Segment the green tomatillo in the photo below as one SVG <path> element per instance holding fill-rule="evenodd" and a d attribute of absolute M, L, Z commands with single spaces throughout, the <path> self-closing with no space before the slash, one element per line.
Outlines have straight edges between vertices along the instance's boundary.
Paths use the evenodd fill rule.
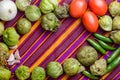
<path fill-rule="evenodd" d="M 0 68 L 0 80 L 9 80 L 11 76 L 11 71 L 5 68 L 1 67 Z"/>
<path fill-rule="evenodd" d="M 61 75 L 63 74 L 63 70 L 61 64 L 57 62 L 51 61 L 53 62 L 48 63 L 46 70 L 48 75 L 53 78 L 57 78 Z"/>
<path fill-rule="evenodd" d="M 34 80 L 44 80 L 46 76 L 46 74 L 44 68 L 40 67 L 35 67 L 32 72 L 31 79 Z"/>
<path fill-rule="evenodd" d="M 40 9 L 35 5 L 30 5 L 29 7 L 28 5 L 25 11 L 25 15 L 28 19 L 29 20 L 33 22 L 39 19 L 41 15 Z"/>
<path fill-rule="evenodd" d="M 30 75 L 30 71 L 29 67 L 21 65 L 21 66 L 18 67 L 15 72 L 16 77 L 20 80 L 24 80 L 28 79 Z"/>
<path fill-rule="evenodd" d="M 16 3 L 15 1 L 17 8 L 21 11 L 26 11 L 24 10 L 28 7 L 26 6 L 30 6 L 31 0 L 16 0 Z"/>
<path fill-rule="evenodd" d="M 54 13 L 50 13 L 45 15 L 44 15 L 42 19 L 41 26 L 42 24 L 42 28 L 44 28 L 46 30 L 54 32 L 57 31 L 60 25 L 60 21 L 58 19 L 55 15 Z"/>
<path fill-rule="evenodd" d="M 6 44 L 10 47 L 14 46 L 18 44 L 19 37 L 20 37 L 18 33 L 16 32 L 15 28 L 11 27 L 7 28 L 3 33 L 3 39 Z"/>
<path fill-rule="evenodd" d="M 31 28 L 31 26 L 32 26 L 30 21 L 25 18 L 21 18 L 17 23 L 17 28 L 16 28 L 18 32 L 18 33 L 23 34 L 25 34 L 29 32 Z"/>
<path fill-rule="evenodd" d="M 53 12 L 51 11 L 55 11 L 54 10 L 58 4 L 58 0 L 41 0 L 39 7 L 42 13 L 47 14 Z"/>
<path fill-rule="evenodd" d="M 70 58 L 66 60 L 65 61 L 63 64 L 63 68 L 66 74 L 70 76 L 77 75 L 75 74 L 79 73 L 80 68 L 81 64 L 78 62 L 79 61 L 73 58 Z"/>

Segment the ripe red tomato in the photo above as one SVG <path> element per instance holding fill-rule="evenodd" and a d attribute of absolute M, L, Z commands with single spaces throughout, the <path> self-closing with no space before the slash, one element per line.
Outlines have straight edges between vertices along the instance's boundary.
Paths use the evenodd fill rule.
<path fill-rule="evenodd" d="M 99 27 L 98 23 L 98 19 L 96 15 L 92 12 L 90 11 L 86 11 L 83 16 L 82 19 L 83 24 L 86 29 L 90 32 L 96 32 L 98 29 L 98 25 Z"/>
<path fill-rule="evenodd" d="M 90 8 L 96 15 L 101 16 L 102 16 L 107 12 L 108 8 L 107 4 L 105 0 L 89 0 L 89 4 Z"/>
<path fill-rule="evenodd" d="M 72 17 L 77 18 L 81 17 L 86 11 L 87 9 L 87 4 L 86 0 L 72 0 L 71 4 L 70 5 L 69 12 Z"/>

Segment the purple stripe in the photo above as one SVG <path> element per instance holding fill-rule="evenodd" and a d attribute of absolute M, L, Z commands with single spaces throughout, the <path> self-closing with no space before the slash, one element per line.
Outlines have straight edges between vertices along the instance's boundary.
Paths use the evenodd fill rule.
<path fill-rule="evenodd" d="M 110 51 L 107 53 L 108 54 L 103 57 L 103 58 L 107 60 L 109 57 L 113 52 L 114 51 Z"/>
<path fill-rule="evenodd" d="M 32 44 L 31 41 L 34 41 L 32 40 L 30 41 L 30 42 L 29 41 L 30 40 L 30 37 L 32 34 L 31 35 L 30 34 L 28 38 L 29 38 L 29 40 L 26 40 L 22 44 L 24 44 L 25 45 L 26 43 L 28 43 L 27 46 L 25 46 L 25 49 L 23 45 L 20 45 L 19 47 L 23 48 L 24 50 L 27 49 L 27 47 L 31 46 L 29 44 Z M 44 31 L 43 30 L 42 31 L 39 31 L 37 30 L 37 32 L 39 32 L 39 34 Z M 41 0 L 39 0 L 37 5 L 39 5 L 39 4 Z M 20 50 L 21 53 L 24 53 L 23 49 L 22 51 Z M 34 2 L 34 0 L 32 0 L 32 4 Z M 37 39 L 37 38 L 35 38 L 36 36 L 35 36 L 34 39 Z M 39 36 L 38 34 L 37 36 Z M 20 46 L 23 46 L 23 47 Z M 41 29 L 41 28 L 40 28 Z M 34 32 L 33 32 L 34 33 Z M 26 42 L 27 41 L 27 42 Z M 26 42 L 26 43 L 25 43 Z M 29 43 L 28 42 L 29 42 Z M 25 43 L 25 44 L 24 44 Z M 20 49 L 20 48 L 19 48 Z"/>
<path fill-rule="evenodd" d="M 111 71 L 113 72 L 109 72 L 111 73 L 104 79 L 107 80 L 112 80 L 113 77 L 119 72 L 120 72 L 120 63 L 116 68 Z"/>
<path fill-rule="evenodd" d="M 50 34 L 50 32 L 46 32 L 40 40 L 33 46 L 27 54 L 28 55 L 26 55 L 21 59 L 21 63 L 29 56 L 40 43 L 41 42 L 44 40 L 42 39 L 48 37 L 46 36 Z M 12 71 L 13 71 L 21 64 L 19 64 L 13 68 Z M 21 47 L 24 49 L 27 49 L 25 48 Z M 22 52 L 23 54 L 23 49 Z M 34 41 L 33 39 L 32 41 Z M 41 29 L 42 29 L 42 28 L 41 27 Z M 39 30 L 38 31 L 39 33 Z M 44 31 L 44 30 L 43 29 L 43 31 Z M 38 33 L 37 32 L 37 34 L 38 34 Z M 31 37 L 31 39 L 32 39 L 32 38 Z M 35 37 L 35 39 L 36 39 L 36 38 Z M 27 40 L 27 42 L 28 42 L 28 41 Z M 30 42 L 29 41 L 29 43 L 30 43 Z M 28 47 L 28 44 L 27 45 Z"/>
<path fill-rule="evenodd" d="M 110 56 L 111 56 L 114 51 L 110 51 L 106 54 L 108 55 L 103 56 L 105 57 L 103 58 L 107 60 L 109 57 Z M 117 48 L 120 46 L 116 45 L 114 46 Z"/>
<path fill-rule="evenodd" d="M 64 47 L 65 45 L 70 46 L 70 44 L 66 44 L 63 42 L 63 44 L 61 44 L 61 46 L 59 48 L 62 47 L 62 48 L 65 48 L 65 49 L 62 50 L 60 49 L 60 50 L 58 50 L 58 52 L 56 52 L 56 49 L 55 52 L 53 52 L 53 54 L 56 54 L 55 56 L 53 55 L 50 56 L 51 57 L 43 62 L 44 64 L 40 64 L 39 66 L 41 66 L 45 68 L 46 66 L 51 61 L 55 60 L 57 58 L 56 56 L 57 56 L 57 54 L 61 54 L 65 50 L 67 49 Z M 75 34 L 79 34 L 78 36 L 81 34 L 80 32 L 83 32 L 84 31 L 84 27 L 81 24 L 79 28 L 80 28 L 80 30 L 78 29 L 79 33 L 76 33 L 77 32 L 77 30 L 73 31 L 73 33 L 75 33 Z M 79 79 L 80 78 L 81 74 L 75 75 L 76 76 L 70 77 L 70 79 L 67 80 L 74 80 L 75 78 Z M 68 41 L 71 40 L 73 37 L 71 34 L 70 38 L 68 38 Z M 60 78 L 62 78 L 65 74 L 62 75 L 62 74 Z M 49 77 L 49 80 L 53 80 Z M 73 44 L 73 47 L 75 43 Z M 88 33 L 87 31 L 86 33 Z M 82 39 L 83 37 L 81 37 Z M 74 42 L 74 40 L 72 42 Z M 85 33 L 83 35 L 85 34 Z M 85 36 L 84 37 L 85 38 Z M 60 51 L 60 53 L 59 52 Z M 61 51 L 63 51 L 61 52 Z M 80 33 L 80 34 L 79 33 Z M 86 34 L 87 35 L 87 34 Z M 77 37 L 76 37 L 77 38 Z M 65 41 L 66 42 L 66 41 Z M 77 41 L 76 41 L 77 42 Z M 72 43 L 71 43 L 72 44 Z M 56 58 L 55 58 L 56 57 Z"/>
<path fill-rule="evenodd" d="M 38 26 L 34 32 L 33 30 L 33 34 L 29 35 L 19 47 L 20 48 L 18 48 L 20 52 L 20 56 L 21 56 L 25 53 L 28 48 L 29 50 L 29 48 L 36 40 L 37 38 L 38 40 L 39 36 L 41 36 L 43 33 L 44 32 L 42 28 L 41 27 L 38 31 L 38 28 L 41 26 Z"/>
<path fill-rule="evenodd" d="M 65 21 L 64 21 L 60 28 L 62 29 L 60 29 L 55 33 L 52 34 L 49 38 L 50 39 L 47 39 L 45 43 L 44 42 L 44 46 L 43 44 L 42 46 L 37 49 L 39 50 L 35 50 L 37 51 L 31 56 L 33 57 L 29 58 L 29 62 L 28 60 L 25 64 L 29 66 L 31 66 L 34 62 L 34 61 L 38 60 L 36 59 L 38 58 L 51 46 L 60 35 L 62 35 L 62 32 L 63 34 L 65 30 L 69 27 L 70 27 L 70 23 L 71 25 L 73 21 L 74 22 L 76 20 L 69 18 Z M 66 25 L 66 23 L 67 23 L 67 24 Z"/>
<path fill-rule="evenodd" d="M 81 34 L 84 29 L 82 25 L 81 27 L 81 24 L 77 26 L 80 26 L 74 31 L 73 32 L 67 39 L 68 40 L 66 40 L 59 45 L 59 47 L 52 52 L 51 55 L 48 56 L 49 58 L 45 60 L 44 59 L 44 63 L 43 61 L 39 66 L 45 67 L 49 62 L 50 61 L 54 61 L 62 52 L 66 50 L 67 46 L 68 48 L 70 44 L 71 45 L 76 38 Z M 53 55 L 54 54 L 56 55 Z"/>
<path fill-rule="evenodd" d="M 80 78 L 81 76 L 82 78 L 82 73 L 79 73 L 74 76 L 67 77 L 69 78 L 66 80 L 76 80 L 74 79 L 79 80 Z"/>
<path fill-rule="evenodd" d="M 23 15 L 23 12 L 18 12 L 16 16 L 13 20 L 5 22 L 5 26 L 6 28 L 9 27 L 13 26 L 13 24 L 15 24 L 18 19 Z"/>
<path fill-rule="evenodd" d="M 120 2 L 120 0 L 116 0 L 119 2 Z"/>
<path fill-rule="evenodd" d="M 86 76 L 81 79 L 83 80 L 88 80 L 88 76 L 87 78 Z"/>
<path fill-rule="evenodd" d="M 39 5 L 41 1 L 42 0 L 38 0 L 38 3 L 37 1 L 36 6 L 40 6 Z"/>
<path fill-rule="evenodd" d="M 72 0 L 66 0 L 63 2 L 70 4 Z"/>
<path fill-rule="evenodd" d="M 113 80 L 117 80 L 120 79 L 120 71 L 118 74 Z"/>
<path fill-rule="evenodd" d="M 14 72 L 19 65 L 20 67 L 21 62 L 22 64 L 24 60 L 36 49 L 38 45 L 42 43 L 42 42 L 49 34 L 49 32 L 46 32 L 40 39 L 39 41 L 38 39 L 38 41 L 29 51 L 21 60 L 20 64 L 15 65 L 15 67 L 10 71 Z"/>
<path fill-rule="evenodd" d="M 57 61 L 61 63 L 63 61 L 74 49 L 75 48 L 81 43 L 86 36 L 88 36 L 89 32 L 85 32 L 81 38 L 79 39 L 77 39 L 79 40 L 75 42 L 75 44 L 70 47 L 68 51 L 64 53 L 64 55 Z"/>

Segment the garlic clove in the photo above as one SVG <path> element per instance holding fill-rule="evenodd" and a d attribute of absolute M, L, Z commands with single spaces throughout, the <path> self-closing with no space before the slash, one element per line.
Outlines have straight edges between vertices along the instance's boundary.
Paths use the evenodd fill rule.
<path fill-rule="evenodd" d="M 14 64 L 14 61 L 10 61 L 9 60 L 8 65 L 10 65 L 10 66 Z"/>
<path fill-rule="evenodd" d="M 20 60 L 16 60 L 12 61 L 9 61 L 8 64 L 9 65 L 11 66 L 15 64 L 20 63 Z"/>
<path fill-rule="evenodd" d="M 12 52 L 10 56 L 7 61 L 7 62 L 11 62 L 15 60 L 15 58 Z"/>
<path fill-rule="evenodd" d="M 20 60 L 14 60 L 15 65 L 16 63 L 20 63 Z"/>
<path fill-rule="evenodd" d="M 17 60 L 20 60 L 21 58 L 19 52 L 19 50 L 17 49 L 14 55 Z"/>

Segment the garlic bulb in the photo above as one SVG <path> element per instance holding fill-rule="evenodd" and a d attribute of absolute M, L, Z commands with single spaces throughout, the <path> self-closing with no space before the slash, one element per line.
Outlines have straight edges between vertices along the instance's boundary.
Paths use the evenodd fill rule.
<path fill-rule="evenodd" d="M 15 4 L 12 0 L 0 0 L 0 19 L 5 21 L 9 21 L 15 18 L 15 17 L 17 13 L 17 8 Z"/>

